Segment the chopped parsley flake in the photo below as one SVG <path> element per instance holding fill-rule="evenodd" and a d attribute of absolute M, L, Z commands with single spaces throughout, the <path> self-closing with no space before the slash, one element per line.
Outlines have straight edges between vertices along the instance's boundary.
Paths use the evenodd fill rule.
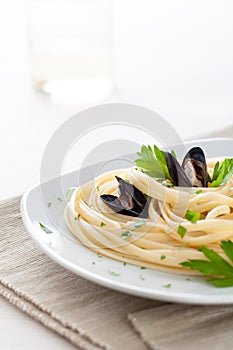
<path fill-rule="evenodd" d="M 200 190 L 198 190 L 194 193 L 199 194 L 203 192 L 204 191 Z"/>
<path fill-rule="evenodd" d="M 194 224 L 198 223 L 197 222 L 200 218 L 201 213 L 192 211 L 191 210 L 187 210 L 185 215 L 184 218 L 188 220 Z"/>
<path fill-rule="evenodd" d="M 163 185 L 167 187 L 174 187 L 174 184 L 168 180 L 163 180 L 162 182 L 162 186 Z"/>
<path fill-rule="evenodd" d="M 62 199 L 59 197 L 57 197 L 57 200 L 61 202 L 62 202 Z"/>
<path fill-rule="evenodd" d="M 177 250 L 181 250 L 185 248 L 190 244 L 188 243 L 184 244 L 183 244 L 177 247 Z"/>
<path fill-rule="evenodd" d="M 130 231 L 126 230 L 122 230 L 121 234 L 123 239 L 126 239 L 132 236 L 132 233 Z"/>
<path fill-rule="evenodd" d="M 69 188 L 66 193 L 65 196 L 67 199 L 71 191 L 71 188 Z"/>
<path fill-rule="evenodd" d="M 95 265 L 95 263 L 96 262 L 92 261 L 92 264 Z"/>
<path fill-rule="evenodd" d="M 160 260 L 162 260 L 166 259 L 166 256 L 165 255 L 161 255 L 160 258 Z"/>
<path fill-rule="evenodd" d="M 146 223 L 146 220 L 144 219 L 139 219 L 139 220 L 134 223 L 134 224 L 130 226 L 130 230 L 133 231 L 137 228 L 141 227 L 142 226 Z"/>
<path fill-rule="evenodd" d="M 146 269 L 146 267 L 145 266 L 141 266 L 140 269 Z"/>
<path fill-rule="evenodd" d="M 163 285 L 163 287 L 168 289 L 171 288 L 172 284 L 171 286 L 171 283 L 167 283 L 169 284 Z"/>
<path fill-rule="evenodd" d="M 50 234 L 54 232 L 52 231 L 41 223 L 40 221 L 39 223 L 40 227 L 45 233 Z"/>
<path fill-rule="evenodd" d="M 180 225 L 179 226 L 177 232 L 180 236 L 182 238 L 183 238 L 185 234 L 187 231 L 187 230 L 184 226 Z"/>
<path fill-rule="evenodd" d="M 126 262 L 123 262 L 123 266 L 126 266 Z"/>
<path fill-rule="evenodd" d="M 97 192 L 99 192 L 100 188 L 99 190 L 99 186 L 96 187 Z"/>
<path fill-rule="evenodd" d="M 102 223 L 101 221 L 100 226 L 105 226 L 107 224 L 103 222 Z"/>
<path fill-rule="evenodd" d="M 108 271 L 111 276 L 115 277 L 119 277 L 120 275 L 120 274 L 113 271 Z"/>
<path fill-rule="evenodd" d="M 52 204 L 51 202 L 48 202 L 48 207 L 50 208 Z"/>

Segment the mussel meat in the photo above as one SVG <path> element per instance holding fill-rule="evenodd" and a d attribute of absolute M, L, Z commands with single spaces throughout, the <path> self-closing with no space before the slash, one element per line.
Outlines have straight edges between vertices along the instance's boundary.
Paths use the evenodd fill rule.
<path fill-rule="evenodd" d="M 196 187 L 207 187 L 208 183 L 207 178 L 207 170 L 206 159 L 203 150 L 199 147 L 194 147 L 188 151 L 183 160 L 182 165 L 184 171 L 191 183 L 191 186 Z"/>
<path fill-rule="evenodd" d="M 108 206 L 115 212 L 121 214 L 135 217 L 148 218 L 148 202 L 144 194 L 133 185 L 128 182 L 117 176 L 116 175 L 117 182 L 118 180 L 119 186 L 118 184 L 119 197 L 112 195 L 108 194 L 104 194 L 100 196 L 103 202 Z"/>

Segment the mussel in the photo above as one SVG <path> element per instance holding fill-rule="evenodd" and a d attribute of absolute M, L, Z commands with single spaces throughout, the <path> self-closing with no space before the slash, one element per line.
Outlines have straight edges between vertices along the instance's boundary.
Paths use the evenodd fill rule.
<path fill-rule="evenodd" d="M 207 168 L 205 155 L 203 151 L 200 147 L 194 147 L 188 151 L 183 160 L 182 165 L 183 168 L 185 173 L 189 179 L 193 187 L 207 187 L 208 185 L 207 172 Z"/>
<path fill-rule="evenodd" d="M 119 197 L 112 195 L 108 194 L 104 194 L 100 196 L 101 200 L 109 207 L 115 212 L 121 214 L 135 217 L 148 218 L 148 202 L 144 194 L 133 185 L 121 178 L 117 176 L 114 177 L 117 179 L 119 186 L 118 184 Z"/>
<path fill-rule="evenodd" d="M 181 166 L 174 156 L 170 152 L 165 152 L 167 167 L 173 183 L 175 186 L 184 187 L 207 187 L 207 168 L 205 156 L 203 150 L 199 147 L 194 147 L 188 151 L 184 158 Z"/>
<path fill-rule="evenodd" d="M 165 152 L 165 156 L 168 170 L 174 186 L 187 187 L 191 187 L 192 185 L 184 170 L 176 159 L 171 153 L 167 152 Z"/>

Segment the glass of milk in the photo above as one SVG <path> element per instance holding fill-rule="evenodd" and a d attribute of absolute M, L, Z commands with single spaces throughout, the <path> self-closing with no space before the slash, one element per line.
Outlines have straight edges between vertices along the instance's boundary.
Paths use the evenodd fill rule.
<path fill-rule="evenodd" d="M 36 89 L 50 94 L 53 99 L 58 102 L 68 102 L 80 104 L 97 101 L 106 97 L 111 93 L 113 85 L 113 59 L 112 36 L 112 0 L 29 0 L 29 48 L 31 76 L 33 85 Z"/>

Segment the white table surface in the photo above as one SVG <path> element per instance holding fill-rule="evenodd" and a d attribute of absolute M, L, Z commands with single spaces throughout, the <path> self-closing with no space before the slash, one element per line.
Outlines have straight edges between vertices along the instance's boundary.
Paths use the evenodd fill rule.
<path fill-rule="evenodd" d="M 126 1 L 119 1 L 118 13 L 122 14 L 120 23 L 116 37 L 116 73 L 117 93 L 106 101 L 117 101 L 134 103 L 148 107 L 153 109 L 174 125 L 182 138 L 189 138 L 199 134 L 204 134 L 232 124 L 233 108 L 232 100 L 233 82 L 232 53 L 232 40 L 228 38 L 232 30 L 227 30 L 227 26 L 232 25 L 231 18 L 223 16 L 224 12 L 220 14 L 218 27 L 225 28 L 228 45 L 221 44 L 221 50 L 227 49 L 226 56 L 230 59 L 225 61 L 223 74 L 219 74 L 220 67 L 216 57 L 206 69 L 204 74 L 204 67 L 200 64 L 200 75 L 196 74 L 193 79 L 188 66 L 185 62 L 176 66 L 177 75 L 184 64 L 183 74 L 178 80 L 176 76 L 163 76 L 161 66 L 165 52 L 161 53 L 162 43 L 158 41 L 160 46 L 152 47 L 159 29 L 155 27 L 155 33 L 151 33 L 152 25 L 152 18 L 149 11 L 142 7 L 142 2 L 138 0 L 134 3 L 134 18 L 132 19 L 131 12 L 132 0 L 127 3 L 122 13 L 120 6 Z M 24 19 L 23 0 L 13 0 L 6 3 L 5 11 L 0 11 L 0 122 L 0 152 L 1 172 L 0 199 L 20 194 L 39 181 L 40 160 L 47 142 L 55 129 L 68 118 L 79 111 L 82 106 L 76 105 L 64 105 L 52 102 L 50 97 L 32 90 L 28 73 L 27 48 L 26 32 Z M 5 350 L 20 350 L 39 349 L 48 350 L 52 348 L 61 349 L 74 349 L 74 347 L 57 335 L 35 322 L 0 297 L 0 334 L 1 348 Z M 188 12 L 189 19 L 185 25 L 190 31 L 194 25 L 195 19 Z M 175 53 L 184 48 L 185 36 L 175 43 L 179 46 Z M 168 59 L 178 62 L 180 58 L 170 53 L 166 58 L 165 64 L 169 64 Z M 168 12 L 169 20 L 179 21 L 178 13 Z M 194 63 L 197 59 L 196 48 L 187 58 Z M 211 55 L 217 52 L 217 48 L 212 46 L 208 48 Z M 197 16 L 198 10 L 194 4 L 198 1 L 193 1 L 193 11 Z M 229 1 L 221 1 L 222 11 Z M 168 0 L 161 10 L 162 16 L 168 4 Z M 185 1 L 179 0 L 179 6 L 185 6 Z M 215 17 L 220 9 L 215 6 Z M 204 27 L 205 12 L 201 19 Z M 160 2 L 154 1 L 158 10 Z M 164 34 L 168 41 L 169 31 Z M 180 8 L 181 13 L 189 10 Z M 129 15 L 133 22 L 128 24 Z M 150 34 L 151 35 L 146 41 L 142 40 Z M 203 57 L 204 62 L 208 62 L 207 57 Z M 139 23 L 140 33 L 136 32 Z M 156 56 L 160 66 L 156 65 Z M 163 22 L 157 21 L 158 27 Z M 205 40 L 200 45 L 204 47 Z M 171 27 L 171 33 L 175 30 Z"/>

